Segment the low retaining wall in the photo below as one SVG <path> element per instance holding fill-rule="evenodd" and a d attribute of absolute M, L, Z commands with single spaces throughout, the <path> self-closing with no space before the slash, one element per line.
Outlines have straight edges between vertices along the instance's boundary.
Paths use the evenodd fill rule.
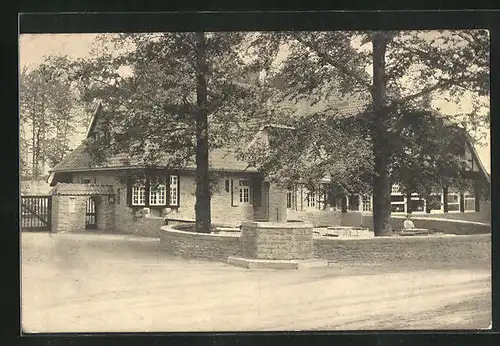
<path fill-rule="evenodd" d="M 324 236 L 332 236 L 332 235 L 340 237 L 370 238 L 374 238 L 374 233 L 368 229 L 364 228 L 338 226 L 334 227 L 320 228 L 315 228 L 314 231 L 317 234 Z"/>
<path fill-rule="evenodd" d="M 416 228 L 423 228 L 440 231 L 446 234 L 468 235 L 477 234 L 491 234 L 491 225 L 484 223 L 460 220 L 441 218 L 423 217 L 413 216 L 412 219 Z M 342 226 L 365 227 L 372 231 L 373 231 L 373 220 L 371 214 L 364 214 L 357 212 L 348 212 L 343 215 L 342 220 Z M 402 229 L 405 216 L 391 216 L 391 225 L 393 230 L 398 230 Z"/>
<path fill-rule="evenodd" d="M 130 223 L 128 227 L 132 234 L 138 236 L 150 237 L 154 237 L 158 238 L 160 235 L 160 231 L 161 227 L 165 224 L 165 219 L 161 217 L 147 216 L 140 217 L 135 221 Z"/>
<path fill-rule="evenodd" d="M 287 220 L 296 220 L 305 221 L 313 224 L 314 227 L 339 226 L 341 225 L 342 217 L 342 213 L 339 211 L 328 211 L 324 210 L 310 211 L 300 211 L 288 210 L 287 215 Z"/>
<path fill-rule="evenodd" d="M 467 236 L 425 236 L 403 237 L 383 237 L 368 239 L 341 239 L 337 238 L 321 239 L 314 239 L 314 256 L 318 258 L 327 259 L 332 262 L 369 263 L 386 263 L 400 260 L 427 263 L 444 263 L 475 261 L 491 261 L 491 235 L 469 235 Z"/>
<path fill-rule="evenodd" d="M 331 262 L 366 263 L 391 263 L 398 261 L 421 263 L 438 263 L 491 262 L 491 235 L 468 235 L 466 236 L 424 236 L 402 237 L 383 237 L 367 239 L 313 238 L 313 253 L 315 258 L 326 259 Z M 195 233 L 176 230 L 168 226 L 162 226 L 160 233 L 160 240 L 164 249 L 170 253 L 178 256 L 226 262 L 229 256 L 242 257 L 239 235 L 224 235 Z"/>
<path fill-rule="evenodd" d="M 228 257 L 233 256 L 240 256 L 240 244 L 238 235 L 230 235 L 208 234 L 188 232 L 177 230 L 169 226 L 162 226 L 160 232 L 160 241 L 165 250 L 175 255 L 183 257 L 197 258 L 222 261 L 226 262 Z"/>

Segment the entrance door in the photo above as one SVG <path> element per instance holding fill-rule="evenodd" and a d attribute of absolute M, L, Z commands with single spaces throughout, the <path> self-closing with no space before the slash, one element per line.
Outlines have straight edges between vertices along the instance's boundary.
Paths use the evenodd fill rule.
<path fill-rule="evenodd" d="M 91 196 L 86 202 L 86 212 L 85 225 L 85 229 L 97 229 L 97 220 L 96 205 L 95 201 Z"/>

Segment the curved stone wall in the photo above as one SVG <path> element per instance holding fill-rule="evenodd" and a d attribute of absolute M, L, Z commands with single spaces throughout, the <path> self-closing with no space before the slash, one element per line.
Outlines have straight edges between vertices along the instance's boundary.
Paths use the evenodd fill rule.
<path fill-rule="evenodd" d="M 239 235 L 213 234 L 208 234 L 189 232 L 177 230 L 172 226 L 162 226 L 160 232 L 160 241 L 164 249 L 177 256 L 221 261 L 226 262 L 228 257 L 233 256 L 239 256 L 240 252 Z"/>
<path fill-rule="evenodd" d="M 483 235 L 449 236 L 423 236 L 401 237 L 377 237 L 370 239 L 353 239 L 323 238 L 314 240 L 314 254 L 316 258 L 327 259 L 331 262 L 370 263 L 396 263 L 400 261 L 425 264 L 430 263 L 461 263 L 474 262 L 491 263 L 491 235 Z"/>
<path fill-rule="evenodd" d="M 412 219 L 416 227 L 439 231 L 448 234 L 464 235 L 481 234 L 491 234 L 491 225 L 486 223 L 470 221 L 450 219 L 443 218 L 421 217 L 414 215 Z M 357 212 L 349 212 L 344 215 L 342 221 L 342 226 L 366 227 L 371 230 L 373 230 L 371 214 L 361 214 Z M 391 225 L 393 230 L 398 230 L 402 229 L 405 216 L 391 216 Z"/>
<path fill-rule="evenodd" d="M 327 259 L 331 262 L 367 263 L 397 263 L 398 260 L 423 264 L 428 263 L 463 263 L 472 262 L 491 263 L 491 235 L 479 235 L 451 236 L 442 236 L 385 237 L 378 237 L 369 239 L 313 238 L 313 253 L 315 258 Z M 166 251 L 177 256 L 226 262 L 229 256 L 241 257 L 240 242 L 240 237 L 236 235 L 205 234 L 181 231 L 168 226 L 162 226 L 160 232 L 160 241 Z"/>

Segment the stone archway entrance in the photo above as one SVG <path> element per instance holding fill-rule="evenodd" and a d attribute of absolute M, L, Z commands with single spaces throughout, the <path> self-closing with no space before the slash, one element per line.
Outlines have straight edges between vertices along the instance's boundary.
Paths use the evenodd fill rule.
<path fill-rule="evenodd" d="M 68 232 L 88 230 L 103 231 L 110 231 L 114 229 L 114 213 L 115 211 L 113 193 L 113 186 L 109 185 L 91 184 L 86 184 L 58 183 L 52 191 L 52 232 Z"/>

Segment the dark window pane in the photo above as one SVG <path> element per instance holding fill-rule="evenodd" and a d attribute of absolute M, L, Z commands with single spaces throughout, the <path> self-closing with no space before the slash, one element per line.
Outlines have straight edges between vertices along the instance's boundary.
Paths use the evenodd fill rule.
<path fill-rule="evenodd" d="M 404 200 L 404 196 L 391 196 L 391 202 L 403 202 Z"/>
<path fill-rule="evenodd" d="M 404 204 L 392 204 L 391 209 L 392 212 L 403 212 L 405 211 Z"/>
<path fill-rule="evenodd" d="M 412 211 L 424 211 L 424 200 L 411 200 L 410 202 L 410 206 Z"/>

